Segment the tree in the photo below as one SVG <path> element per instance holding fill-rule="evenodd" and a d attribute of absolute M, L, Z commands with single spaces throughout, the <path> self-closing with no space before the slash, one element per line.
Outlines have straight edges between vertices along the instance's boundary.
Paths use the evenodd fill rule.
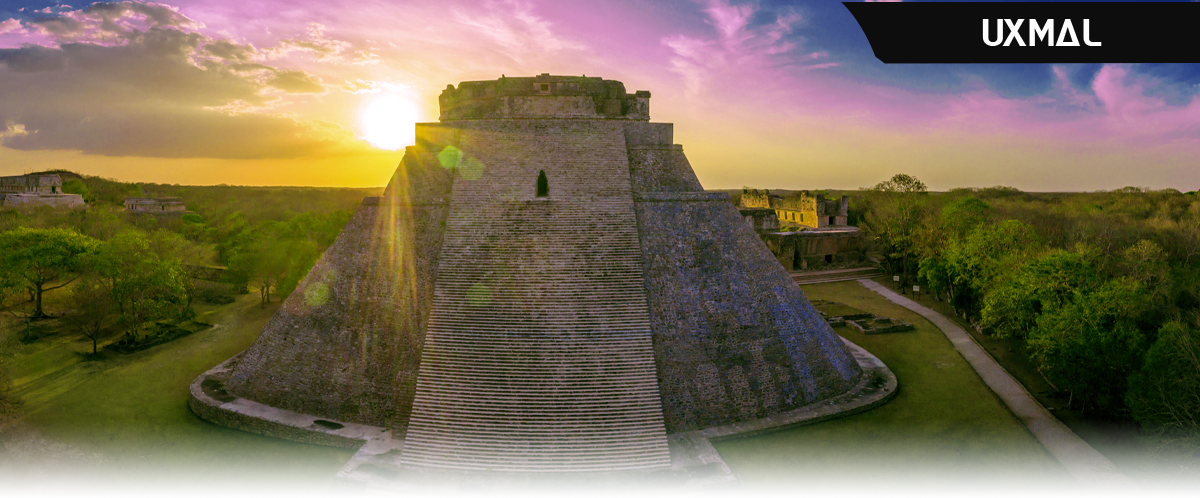
<path fill-rule="evenodd" d="M 74 286 L 71 298 L 72 309 L 63 316 L 63 321 L 86 338 L 92 341 L 93 347 L 93 354 L 97 353 L 98 342 L 105 329 L 110 325 L 117 311 L 117 306 L 110 291 L 97 279 L 85 279 Z"/>
<path fill-rule="evenodd" d="M 1132 416 L 1148 431 L 1192 447 L 1200 445 L 1200 327 L 1196 326 L 1200 321 L 1194 318 L 1190 324 L 1180 319 L 1170 321 L 1159 329 L 1157 339 L 1145 354 L 1144 362 L 1139 371 L 1130 377 L 1126 401 Z"/>
<path fill-rule="evenodd" d="M 940 223 L 952 237 L 963 238 L 975 228 L 984 224 L 988 219 L 992 210 L 991 206 L 985 202 L 973 196 L 966 196 L 956 200 L 942 209 L 940 215 Z"/>
<path fill-rule="evenodd" d="M 867 229 L 890 262 L 900 261 L 902 278 L 907 278 L 909 273 L 908 260 L 914 249 L 914 235 L 921 220 L 922 206 L 927 189 L 923 183 L 914 177 L 904 174 L 897 174 L 890 179 L 874 186 L 870 191 L 878 199 L 872 203 L 872 210 L 867 213 L 866 220 Z"/>
<path fill-rule="evenodd" d="M 1192 262 L 1193 258 L 1200 254 L 1200 218 L 1193 217 L 1181 221 L 1178 225 L 1178 232 L 1177 236 L 1178 242 L 1184 261 L 1188 263 Z"/>
<path fill-rule="evenodd" d="M 1122 253 L 1125 273 L 1128 277 L 1149 287 L 1154 287 L 1164 279 L 1169 271 L 1167 263 L 1167 255 L 1159 245 L 1152 241 L 1143 239 L 1125 249 Z"/>
<path fill-rule="evenodd" d="M 1138 477 L 1145 496 L 1176 497 L 1188 496 L 1200 486 L 1200 459 L 1196 453 L 1200 447 L 1200 325 L 1200 320 L 1193 318 L 1189 323 L 1182 319 L 1171 320 L 1158 330 L 1158 338 L 1147 351 L 1140 371 L 1129 378 L 1129 390 L 1125 400 L 1130 413 L 1150 439 L 1151 455 L 1142 473 Z"/>
<path fill-rule="evenodd" d="M 90 261 L 90 266 L 111 295 L 125 324 L 136 335 L 147 322 L 186 315 L 188 308 L 188 289 L 191 285 L 190 279 L 179 264 L 173 261 L 164 261 L 151 247 L 149 239 L 139 231 L 125 231 L 100 246 Z"/>
<path fill-rule="evenodd" d="M 1053 250 L 1022 265 L 1011 278 L 1005 279 L 984 296 L 981 317 L 982 326 L 998 337 L 1025 337 L 1036 325 L 1038 316 L 1045 312 L 1053 312 L 1068 304 L 1078 292 L 1092 290 L 1099 282 L 1094 268 L 1086 254 L 1057 250 Z"/>
<path fill-rule="evenodd" d="M 288 273 L 289 263 L 286 252 L 279 245 L 273 244 L 269 237 L 264 234 L 246 246 L 242 247 L 230 260 L 230 268 L 247 281 L 254 283 L 259 288 L 261 301 L 260 305 L 263 309 L 269 301 L 272 289 L 279 285 L 281 279 Z"/>
<path fill-rule="evenodd" d="M 1141 318 L 1147 306 L 1142 285 L 1126 278 L 1118 278 L 1107 282 L 1092 292 L 1077 292 L 1071 302 L 1055 312 L 1045 313 L 1038 319 L 1036 328 L 1029 334 L 1028 344 L 1034 365 L 1054 385 L 1070 393 L 1072 402 L 1078 401 L 1085 410 L 1113 414 L 1121 409 L 1129 375 L 1140 367 L 1147 347 L 1147 336 L 1142 330 Z"/>
<path fill-rule="evenodd" d="M 277 295 L 282 298 L 290 294 L 298 285 L 319 258 L 321 254 L 316 242 L 311 240 L 302 239 L 298 240 L 289 240 L 281 241 L 282 247 L 279 248 L 286 257 L 285 270 L 276 287 Z"/>
<path fill-rule="evenodd" d="M 1031 226 L 1015 220 L 1007 220 L 998 223 L 976 227 L 965 239 L 952 239 L 944 254 L 945 271 L 954 289 L 953 302 L 955 307 L 963 309 L 969 313 L 977 310 L 982 298 L 992 287 L 999 278 L 1018 266 L 1032 254 L 1036 254 L 1042 250 L 1042 244 Z"/>
<path fill-rule="evenodd" d="M 94 250 L 97 244 L 95 240 L 71 230 L 61 229 L 37 229 L 21 227 L 0 234 L 0 274 L 7 274 L 9 279 L 23 282 L 34 297 L 35 305 L 32 317 L 45 317 L 43 306 L 43 293 L 68 285 L 76 279 L 83 266 L 82 262 L 86 254 Z"/>

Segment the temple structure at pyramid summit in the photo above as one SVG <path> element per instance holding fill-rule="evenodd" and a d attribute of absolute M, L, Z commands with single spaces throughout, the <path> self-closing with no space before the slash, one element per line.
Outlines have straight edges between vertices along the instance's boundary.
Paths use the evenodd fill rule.
<path fill-rule="evenodd" d="M 441 122 L 416 124 L 416 145 L 409 147 L 382 197 L 367 197 L 343 231 L 248 349 L 201 376 L 192 384 L 192 411 L 215 423 L 294 440 L 360 448 L 341 476 L 350 479 L 395 479 L 422 469 L 513 473 L 661 471 L 704 477 L 687 469 L 724 467 L 708 440 L 757 433 L 868 409 L 895 393 L 895 378 L 878 360 L 836 335 L 724 193 L 705 192 L 673 136 L 673 124 L 649 122 L 649 92 L 627 93 L 623 83 L 600 78 L 544 75 L 449 85 L 440 97 Z"/>

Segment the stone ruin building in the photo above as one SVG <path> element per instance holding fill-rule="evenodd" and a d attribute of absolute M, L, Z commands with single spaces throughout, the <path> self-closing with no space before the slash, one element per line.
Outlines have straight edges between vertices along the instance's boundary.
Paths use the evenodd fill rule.
<path fill-rule="evenodd" d="M 0 207 L 20 207 L 49 206 L 59 208 L 81 209 L 87 207 L 81 195 L 62 193 L 62 178 L 56 174 L 29 174 L 27 175 L 0 177 Z"/>
<path fill-rule="evenodd" d="M 744 188 L 740 198 L 738 209 L 747 224 L 757 232 L 767 246 L 785 268 L 796 270 L 804 270 L 816 265 L 858 261 L 864 259 L 864 242 L 861 231 L 856 227 L 848 225 L 849 197 L 844 195 L 835 200 L 827 199 L 821 194 L 813 195 L 806 191 L 802 191 L 791 197 L 772 195 L 769 190 L 760 191 L 756 189 Z"/>
<path fill-rule="evenodd" d="M 769 189 L 760 193 L 757 189 L 743 188 L 739 205 L 742 211 L 774 211 L 778 226 L 802 227 L 814 229 L 848 227 L 849 197 L 845 195 L 836 200 L 826 200 L 823 194 L 812 195 L 807 191 L 802 191 L 791 197 L 784 197 L 770 194 Z"/>
<path fill-rule="evenodd" d="M 440 94 L 441 122 L 416 124 L 416 145 L 409 147 L 382 197 L 367 197 L 339 237 L 270 320 L 255 344 L 193 382 L 191 407 L 199 416 L 220 424 L 296 440 L 360 448 L 341 476 L 369 468 L 525 472 L 638 471 L 673 468 L 678 439 L 773 429 L 818 414 L 837 414 L 840 399 L 861 410 L 887 400 L 886 367 L 835 334 L 723 193 L 704 192 L 669 124 L 649 122 L 649 92 L 628 93 L 618 80 L 545 75 L 451 84 Z"/>
<path fill-rule="evenodd" d="M 124 199 L 124 208 L 128 212 L 154 214 L 157 215 L 181 215 L 186 212 L 186 207 L 180 197 L 128 197 Z"/>

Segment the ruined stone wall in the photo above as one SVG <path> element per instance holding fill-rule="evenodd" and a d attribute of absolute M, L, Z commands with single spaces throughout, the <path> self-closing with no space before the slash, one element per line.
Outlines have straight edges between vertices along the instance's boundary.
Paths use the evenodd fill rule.
<path fill-rule="evenodd" d="M 791 270 L 803 270 L 813 266 L 828 262 L 827 256 L 832 256 L 833 262 L 839 263 L 864 259 L 862 232 L 854 231 L 816 231 L 761 233 L 761 237 L 766 246 L 784 268 Z"/>
<path fill-rule="evenodd" d="M 848 208 L 849 200 L 848 196 L 842 196 L 838 199 L 827 200 L 822 196 L 818 195 L 816 204 L 817 208 L 817 215 L 827 226 L 847 226 L 848 222 Z M 832 224 L 829 218 L 833 219 Z"/>
<path fill-rule="evenodd" d="M 740 215 L 746 220 L 747 225 L 757 232 L 779 230 L 780 227 L 776 211 L 771 209 L 753 208 L 742 208 L 738 210 Z"/>
<path fill-rule="evenodd" d="M 760 192 L 756 189 L 743 189 L 739 204 L 741 207 L 759 209 L 771 209 L 770 195 L 768 190 Z"/>
<path fill-rule="evenodd" d="M 161 198 L 141 197 L 132 197 L 130 198 L 125 198 L 124 203 L 126 210 L 136 212 L 159 213 L 172 213 L 181 214 L 187 210 L 180 197 L 165 197 Z"/>
<path fill-rule="evenodd" d="M 670 433 L 764 417 L 843 393 L 856 383 L 861 370 L 829 326 L 823 321 L 792 279 L 743 220 L 724 194 L 669 194 L 640 195 L 637 208 L 656 357 L 665 418 Z"/>
<path fill-rule="evenodd" d="M 13 208 L 26 207 L 48 206 L 57 208 L 78 209 L 84 209 L 86 205 L 81 195 L 75 194 L 40 194 L 10 193 L 8 194 L 0 194 L 0 206 Z"/>
<path fill-rule="evenodd" d="M 25 193 L 61 194 L 62 181 L 60 176 L 56 174 L 42 175 L 31 174 L 27 175 L 0 177 L 0 192 Z"/>
<path fill-rule="evenodd" d="M 541 75 L 533 77 L 502 78 L 498 80 L 461 82 L 458 88 L 449 84 L 439 97 L 441 120 L 535 118 L 598 118 L 649 121 L 649 92 L 643 91 L 627 94 L 622 82 L 593 77 Z"/>
<path fill-rule="evenodd" d="M 335 241 L 267 324 L 262 333 L 234 367 L 227 388 L 234 394 L 272 406 L 332 419 L 382 426 L 405 421 L 411 403 L 442 241 L 452 171 L 439 166 L 437 152 L 413 146 L 406 153 L 383 198 L 367 198 Z"/>

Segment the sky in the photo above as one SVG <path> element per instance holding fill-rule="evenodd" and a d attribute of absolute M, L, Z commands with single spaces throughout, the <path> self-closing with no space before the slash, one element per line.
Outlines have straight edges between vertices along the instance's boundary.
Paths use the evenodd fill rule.
<path fill-rule="evenodd" d="M 651 121 L 675 123 L 675 135 L 705 188 L 856 189 L 873 185 L 899 172 L 914 175 L 934 190 L 1002 185 L 1033 191 L 1093 191 L 1135 186 L 1193 191 L 1200 186 L 1200 64 L 885 65 L 874 58 L 863 32 L 839 1 L 635 0 L 314 0 L 22 1 L 0 0 L 0 176 L 59 168 L 122 180 L 160 183 L 372 187 L 386 184 L 412 137 L 413 122 L 437 121 L 437 95 L 450 83 L 542 74 L 599 76 L 624 82 L 628 91 L 650 90 Z"/>

